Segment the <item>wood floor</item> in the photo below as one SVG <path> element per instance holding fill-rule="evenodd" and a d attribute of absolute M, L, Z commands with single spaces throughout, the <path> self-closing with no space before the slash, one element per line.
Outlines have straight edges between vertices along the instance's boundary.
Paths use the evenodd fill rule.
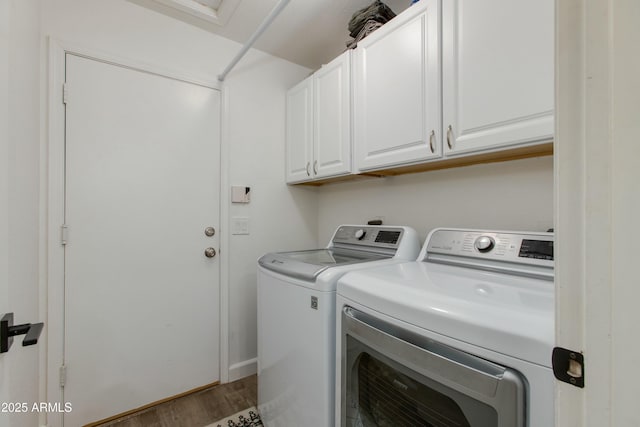
<path fill-rule="evenodd" d="M 257 377 L 254 375 L 231 383 L 220 385 L 152 407 L 137 413 L 99 425 L 101 427 L 202 427 L 250 407 L 257 405 Z"/>

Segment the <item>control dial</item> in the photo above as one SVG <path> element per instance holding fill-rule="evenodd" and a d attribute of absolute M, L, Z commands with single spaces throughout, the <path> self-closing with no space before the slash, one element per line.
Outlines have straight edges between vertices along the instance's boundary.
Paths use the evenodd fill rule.
<path fill-rule="evenodd" d="M 366 233 L 367 232 L 362 229 L 357 229 L 359 230 L 355 231 L 355 235 L 354 235 L 356 239 L 361 240 L 365 237 Z"/>
<path fill-rule="evenodd" d="M 495 243 L 494 239 L 492 237 L 488 236 L 480 236 L 475 240 L 474 245 L 476 249 L 480 252 L 485 253 L 483 252 L 488 252 L 494 247 Z"/>

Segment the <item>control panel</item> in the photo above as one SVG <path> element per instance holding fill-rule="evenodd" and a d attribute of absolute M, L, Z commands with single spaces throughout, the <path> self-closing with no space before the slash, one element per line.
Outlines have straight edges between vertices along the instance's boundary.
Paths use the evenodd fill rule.
<path fill-rule="evenodd" d="M 553 254 L 554 238 L 553 233 L 529 233 L 438 229 L 431 234 L 426 250 L 426 254 L 436 254 L 500 261 L 512 262 L 524 264 L 553 267 L 554 253 Z"/>
<path fill-rule="evenodd" d="M 336 231 L 332 240 L 333 244 L 345 244 L 366 246 L 383 248 L 396 249 L 399 245 L 404 231 L 401 227 L 359 226 L 341 226 Z"/>

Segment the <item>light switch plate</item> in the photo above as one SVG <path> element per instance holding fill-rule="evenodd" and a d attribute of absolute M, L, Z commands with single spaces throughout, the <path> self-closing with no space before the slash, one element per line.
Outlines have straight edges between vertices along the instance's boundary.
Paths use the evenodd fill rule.
<path fill-rule="evenodd" d="M 232 217 L 232 235 L 250 235 L 249 224 L 249 217 Z"/>
<path fill-rule="evenodd" d="M 232 203 L 250 203 L 250 187 L 242 186 L 231 186 L 231 198 Z"/>

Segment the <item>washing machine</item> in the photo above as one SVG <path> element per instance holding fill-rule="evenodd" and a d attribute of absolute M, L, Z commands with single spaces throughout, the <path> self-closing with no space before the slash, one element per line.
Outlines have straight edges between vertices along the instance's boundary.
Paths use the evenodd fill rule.
<path fill-rule="evenodd" d="M 436 229 L 429 234 L 417 261 L 347 273 L 339 280 L 337 292 L 336 426 L 387 426 L 552 427 L 554 423 L 554 377 L 551 364 L 554 341 L 554 283 L 553 234 L 547 233 L 444 229 Z"/>
<path fill-rule="evenodd" d="M 335 232 L 327 247 L 320 249 L 265 254 L 258 263 L 258 407 L 263 423 L 268 427 L 282 426 L 329 427 L 334 424 L 335 356 L 335 292 L 338 279 L 347 272 L 377 265 L 388 265 L 416 258 L 420 250 L 419 238 L 414 229 L 399 226 L 341 225 Z"/>

